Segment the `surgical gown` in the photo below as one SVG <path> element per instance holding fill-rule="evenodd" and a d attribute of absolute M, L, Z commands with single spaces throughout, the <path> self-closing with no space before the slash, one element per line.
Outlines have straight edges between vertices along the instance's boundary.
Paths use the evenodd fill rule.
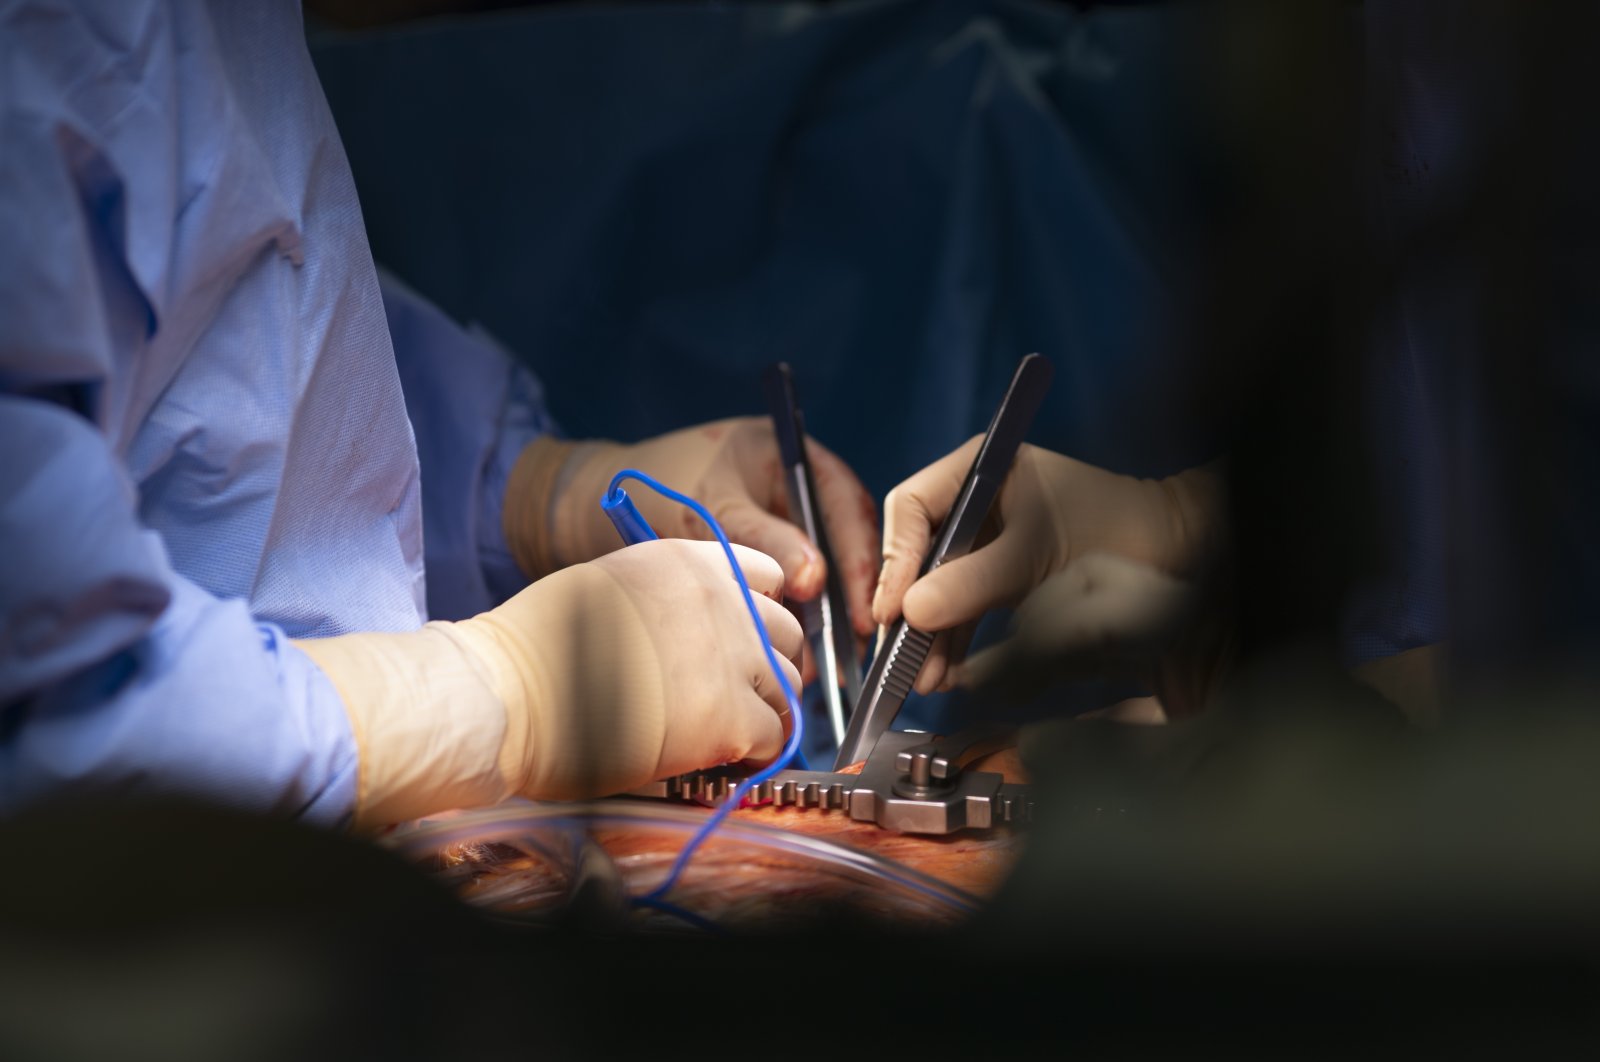
<path fill-rule="evenodd" d="M 550 428 L 537 383 L 482 333 L 469 333 L 374 267 L 348 164 L 305 47 L 299 5 L 293 2 L 0 0 L 0 480 L 0 812 L 68 788 L 186 793 L 334 825 L 351 814 L 357 754 L 344 711 L 330 683 L 288 639 L 417 627 L 428 616 L 467 616 L 514 592 L 522 582 L 500 536 L 499 504 L 508 467 L 525 442 Z"/>

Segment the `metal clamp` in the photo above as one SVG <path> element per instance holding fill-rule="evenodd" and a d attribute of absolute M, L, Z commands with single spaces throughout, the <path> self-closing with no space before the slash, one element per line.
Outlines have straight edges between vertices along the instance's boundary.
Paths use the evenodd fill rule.
<path fill-rule="evenodd" d="M 859 775 L 834 772 L 785 770 L 753 789 L 747 798 L 757 803 L 844 811 L 852 820 L 870 822 L 890 830 L 919 834 L 947 834 L 964 829 L 986 829 L 1029 821 L 1033 804 L 1028 786 L 1007 782 L 996 772 L 964 770 L 972 761 L 1011 744 L 1012 733 L 996 728 L 982 728 L 938 738 L 915 732 L 888 732 L 878 740 Z M 685 800 L 710 805 L 726 800 L 743 777 L 737 770 L 718 768 L 670 778 L 632 791 L 626 795 Z"/>

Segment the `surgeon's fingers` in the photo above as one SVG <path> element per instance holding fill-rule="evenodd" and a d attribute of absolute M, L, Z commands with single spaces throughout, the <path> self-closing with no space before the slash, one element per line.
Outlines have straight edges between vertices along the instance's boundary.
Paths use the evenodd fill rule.
<path fill-rule="evenodd" d="M 981 440 L 976 436 L 955 451 L 918 472 L 890 491 L 884 507 L 883 561 L 871 607 L 873 621 L 881 626 L 899 618 L 905 594 L 915 581 L 934 533 L 953 505 Z"/>
<path fill-rule="evenodd" d="M 750 677 L 753 691 L 765 704 L 780 724 L 778 744 L 769 751 L 748 753 L 749 757 L 770 759 L 776 755 L 793 728 L 791 709 L 786 695 L 773 670 L 764 663 Z M 798 670 L 790 660 L 779 658 L 780 668 L 798 697 L 800 678 Z"/>
<path fill-rule="evenodd" d="M 1194 593 L 1190 585 L 1135 561 L 1110 554 L 1094 553 L 1084 556 L 1041 584 L 1016 611 L 1013 636 L 996 646 L 974 655 L 962 668 L 956 681 L 1005 696 L 1025 697 L 1057 679 L 1095 675 L 1137 675 L 1149 669 L 1181 629 L 1193 609 Z"/>
<path fill-rule="evenodd" d="M 783 605 L 764 597 L 757 597 L 755 601 L 758 613 L 766 627 L 770 643 L 783 659 L 798 666 L 805 646 L 803 629 L 798 619 Z M 795 686 L 797 694 L 801 687 Z M 797 669 L 796 678 L 800 675 Z"/>
<path fill-rule="evenodd" d="M 735 558 L 753 593 L 776 601 L 782 597 L 785 583 L 784 571 L 774 558 L 754 548 L 738 543 L 733 543 L 732 547 Z M 715 544 L 708 544 L 713 548 L 717 548 Z"/>
<path fill-rule="evenodd" d="M 948 664 L 948 652 L 949 632 L 940 632 L 935 637 L 922 667 L 917 676 L 913 687 L 915 692 L 925 695 L 937 689 L 943 682 Z"/>
<path fill-rule="evenodd" d="M 1100 719 L 1121 724 L 1150 726 L 1166 724 L 1170 721 L 1165 706 L 1159 698 L 1154 696 L 1142 696 L 1122 700 L 1111 705 L 1077 714 L 1074 718 L 1078 720 Z"/>
<path fill-rule="evenodd" d="M 807 600 L 819 594 L 825 579 L 824 566 L 820 553 L 798 526 L 764 510 L 747 494 L 740 491 L 711 502 L 711 510 L 731 540 L 760 551 L 778 562 L 784 577 L 783 590 L 795 600 Z"/>
<path fill-rule="evenodd" d="M 1016 635 L 1012 636 L 969 657 L 957 671 L 954 677 L 957 684 L 967 688 L 994 691 L 999 684 L 998 679 L 1009 669 L 1015 669 L 1019 656 Z"/>
<path fill-rule="evenodd" d="M 878 573 L 881 547 L 877 509 L 870 495 L 848 465 L 816 440 L 807 438 L 806 443 L 824 521 L 843 588 L 853 628 L 858 635 L 869 635 L 873 628 L 871 601 Z"/>
<path fill-rule="evenodd" d="M 1021 536 L 1002 532 L 993 542 L 967 555 L 945 563 L 915 582 L 903 595 L 902 608 L 907 621 L 917 629 L 939 631 L 977 619 L 990 609 L 1015 603 L 1027 595 L 1048 571 L 1048 558 L 1029 558 L 1018 545 Z"/>
<path fill-rule="evenodd" d="M 952 687 L 956 667 L 964 658 L 976 628 L 976 623 L 965 623 L 936 635 L 927 657 L 914 685 L 916 692 L 924 694 L 946 690 Z"/>
<path fill-rule="evenodd" d="M 954 688 L 978 626 L 976 621 L 955 626 L 949 633 L 946 670 L 936 690 L 940 692 L 948 691 Z"/>
<path fill-rule="evenodd" d="M 754 766 L 769 763 L 779 755 L 792 729 L 786 707 L 780 716 L 770 697 L 753 690 L 739 697 L 737 710 L 726 724 L 717 746 L 719 763 L 743 762 Z M 768 685 L 775 690 L 777 685 L 769 676 Z"/>

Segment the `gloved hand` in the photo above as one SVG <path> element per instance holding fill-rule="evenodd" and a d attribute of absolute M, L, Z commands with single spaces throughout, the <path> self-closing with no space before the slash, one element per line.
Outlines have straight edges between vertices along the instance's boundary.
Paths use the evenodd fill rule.
<path fill-rule="evenodd" d="M 721 522 L 730 539 L 774 557 L 784 570 L 786 595 L 798 601 L 813 599 L 825 587 L 826 571 L 821 556 L 789 516 L 784 474 L 771 425 L 764 417 L 723 420 L 677 431 L 631 445 L 600 441 L 575 443 L 543 437 L 526 448 L 512 473 L 504 509 L 507 540 L 520 567 L 531 578 L 611 552 L 622 544 L 599 504 L 613 475 L 622 468 L 636 468 L 703 503 Z M 863 638 L 871 633 L 870 601 L 879 555 L 876 509 L 863 485 L 843 462 L 816 441 L 806 439 L 819 499 L 856 631 Z M 629 495 L 658 535 L 705 540 L 712 534 L 690 509 L 630 484 Z"/>
<path fill-rule="evenodd" d="M 872 606 L 872 617 L 878 624 L 891 624 L 902 614 L 917 629 L 939 633 L 915 686 L 926 694 L 944 683 L 949 665 L 963 657 L 978 619 L 991 608 L 1016 604 L 1043 581 L 1089 551 L 1112 552 L 1173 575 L 1190 574 L 1214 551 L 1221 536 L 1221 477 L 1208 465 L 1158 481 L 1113 473 L 1038 447 L 1023 445 L 996 502 L 987 533 L 969 555 L 944 564 L 921 580 L 916 577 L 932 538 L 953 504 L 982 439 L 976 436 L 960 448 L 898 485 L 886 500 L 884 560 Z"/>
<path fill-rule="evenodd" d="M 720 546 L 665 540 L 641 544 L 548 576 L 492 611 L 457 623 L 433 622 L 414 632 L 357 634 L 296 642 L 332 680 L 349 715 L 360 752 L 356 826 L 378 826 L 449 808 L 492 804 L 512 795 L 567 799 L 618 792 L 657 778 L 728 762 L 772 760 L 790 728 L 787 706 Z M 778 656 L 796 690 L 803 635 L 798 621 L 775 600 L 784 585 L 778 564 L 752 550 L 734 547 Z"/>
<path fill-rule="evenodd" d="M 1155 694 L 1093 714 L 1117 720 L 1148 723 L 1197 714 L 1212 696 L 1234 656 L 1233 632 L 1223 602 L 1204 594 L 1200 586 L 1113 553 L 1087 553 L 1042 583 L 1024 599 L 1013 617 L 1011 636 L 953 668 L 946 683 L 981 689 L 988 695 L 1022 701 L 1060 680 L 1092 678 L 1135 679 Z"/>
<path fill-rule="evenodd" d="M 1150 678 L 1162 654 L 1175 644 L 1194 613 L 1198 590 L 1192 584 L 1165 574 L 1148 565 L 1109 553 L 1087 553 L 1038 585 L 1016 609 L 1010 637 L 973 655 L 948 673 L 954 684 L 979 688 L 1010 699 L 1028 698 L 1052 683 L 1064 679 L 1108 676 Z"/>

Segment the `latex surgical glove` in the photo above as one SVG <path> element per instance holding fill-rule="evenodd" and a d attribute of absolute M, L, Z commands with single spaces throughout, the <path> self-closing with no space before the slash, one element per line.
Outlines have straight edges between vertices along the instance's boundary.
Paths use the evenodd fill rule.
<path fill-rule="evenodd" d="M 1152 673 L 1161 654 L 1174 643 L 1194 612 L 1195 586 L 1145 564 L 1109 553 L 1087 553 L 1039 584 L 1016 609 L 1009 638 L 977 653 L 951 671 L 955 683 L 982 689 L 1010 699 L 1023 699 L 1062 679 L 1107 676 L 1136 676 Z"/>
<path fill-rule="evenodd" d="M 1044 581 L 1024 599 L 1013 617 L 1011 636 L 952 669 L 953 682 L 1010 700 L 1023 700 L 1060 681 L 1089 678 L 1137 679 L 1156 695 L 1126 702 L 1100 714 L 1119 721 L 1149 723 L 1196 714 L 1213 694 L 1233 655 L 1232 629 L 1218 600 L 1204 602 L 1198 584 L 1171 576 L 1147 565 L 1111 553 L 1087 553 Z"/>
<path fill-rule="evenodd" d="M 903 615 L 914 628 L 939 633 L 915 686 L 922 693 L 943 685 L 949 665 L 963 657 L 979 618 L 991 608 L 1014 606 L 1046 579 L 1088 552 L 1112 552 L 1176 576 L 1191 573 L 1216 551 L 1222 533 L 1220 475 L 1209 465 L 1159 480 L 1120 475 L 1038 447 L 1023 445 L 1001 491 L 984 536 L 972 553 L 945 564 L 923 578 L 916 578 L 934 534 L 954 503 L 981 441 L 980 435 L 897 486 L 886 500 L 883 564 L 872 605 L 873 620 L 885 626 Z"/>
<path fill-rule="evenodd" d="M 722 524 L 730 539 L 773 556 L 784 570 L 786 595 L 797 601 L 811 600 L 825 588 L 826 569 L 821 555 L 790 517 L 784 474 L 771 425 L 764 417 L 724 419 L 628 445 L 601 441 L 575 443 L 543 437 L 527 447 L 512 473 L 504 509 L 507 540 L 519 565 L 530 578 L 605 554 L 621 546 L 618 535 L 598 504 L 614 474 L 623 468 L 636 468 L 703 503 Z M 809 437 L 806 441 L 819 498 L 856 633 L 863 638 L 871 633 L 870 596 L 875 583 L 880 547 L 876 509 L 867 491 L 845 463 Z M 659 535 L 708 540 L 712 533 L 693 511 L 631 483 L 628 494 Z"/>
<path fill-rule="evenodd" d="M 772 760 L 780 751 L 789 727 L 788 708 L 725 557 L 717 544 L 666 540 L 641 544 L 542 578 L 498 608 L 459 623 L 433 622 L 414 632 L 357 634 L 296 642 L 324 671 L 344 701 L 360 752 L 356 826 L 377 826 L 451 808 L 493 804 L 513 795 L 566 799 L 611 794 L 663 777 L 723 763 Z M 777 563 L 751 549 L 735 549 L 788 680 L 798 689 L 797 661 L 804 638 L 798 621 L 776 601 L 784 582 Z"/>

